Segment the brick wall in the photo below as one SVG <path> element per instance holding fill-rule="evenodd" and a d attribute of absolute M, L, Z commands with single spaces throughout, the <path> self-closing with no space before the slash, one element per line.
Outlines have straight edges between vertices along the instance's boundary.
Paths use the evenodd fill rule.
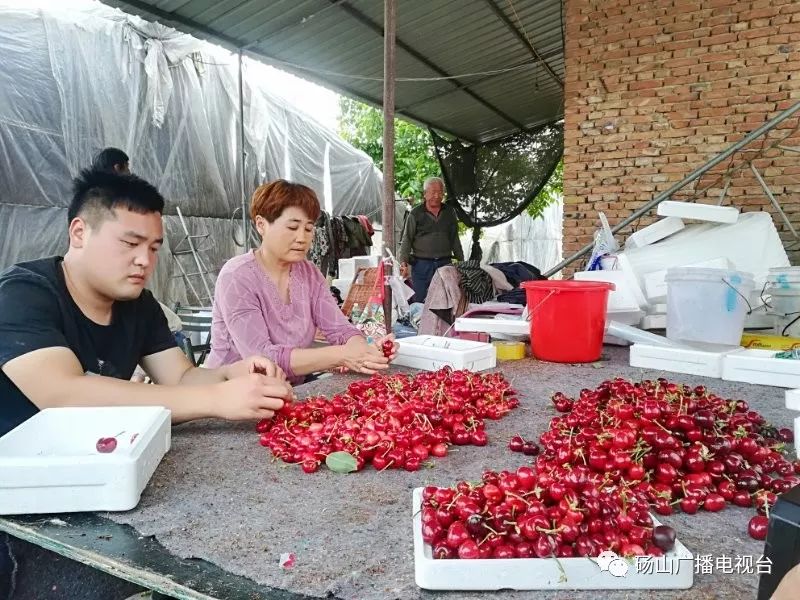
<path fill-rule="evenodd" d="M 776 114 L 800 100 L 800 0 L 565 0 L 566 42 L 564 193 L 564 252 L 567 257 L 590 241 L 598 223 L 597 212 L 604 211 L 613 225 Z M 794 239 L 767 199 L 740 153 L 732 163 L 726 162 L 697 182 L 703 201 L 716 203 L 722 190 L 725 169 L 735 169 L 727 195 L 729 203 L 743 210 L 769 210 L 784 240 Z M 754 162 L 800 232 L 800 155 L 772 148 Z M 798 119 L 792 118 L 770 136 L 767 143 L 789 136 L 783 143 L 800 147 Z M 693 196 L 694 187 L 673 197 L 678 200 Z M 763 150 L 764 137 L 747 150 Z M 800 264 L 800 254 L 790 253 L 793 264 Z M 653 221 L 654 210 L 638 226 Z"/>

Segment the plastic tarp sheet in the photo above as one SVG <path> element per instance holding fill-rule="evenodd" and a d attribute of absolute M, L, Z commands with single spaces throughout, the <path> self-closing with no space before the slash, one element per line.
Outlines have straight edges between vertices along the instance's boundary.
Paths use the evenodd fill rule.
<path fill-rule="evenodd" d="M 506 224 L 483 229 L 480 244 L 483 252 L 482 263 L 524 261 L 537 267 L 544 272 L 562 261 L 563 201 L 558 201 L 545 208 L 541 216 L 535 220 L 526 213 L 522 213 Z M 469 249 L 471 242 L 471 231 L 462 238 L 462 246 Z"/>
<path fill-rule="evenodd" d="M 233 240 L 242 223 L 231 218 L 241 204 L 241 182 L 238 67 L 237 57 L 216 46 L 94 2 L 64 0 L 57 8 L 38 9 L 0 4 L 0 266 L 66 251 L 66 215 L 72 177 L 89 164 L 95 152 L 107 146 L 122 147 L 131 157 L 131 170 L 157 185 L 167 200 L 164 222 L 167 235 L 151 288 L 163 302 L 198 302 L 187 291 L 176 260 L 189 272 L 198 271 L 191 255 L 172 257 L 171 248 L 186 246 L 176 207 L 180 207 L 192 235 L 206 235 L 197 241 L 200 257 L 210 272 L 211 284 L 224 261 L 242 250 Z M 252 62 L 244 60 L 245 169 L 244 184 L 247 199 L 262 182 L 283 176 L 311 186 L 332 214 L 369 214 L 381 205 L 381 176 L 369 158 L 290 105 L 263 78 L 249 77 Z M 195 288 L 202 289 L 201 279 L 194 277 Z"/>

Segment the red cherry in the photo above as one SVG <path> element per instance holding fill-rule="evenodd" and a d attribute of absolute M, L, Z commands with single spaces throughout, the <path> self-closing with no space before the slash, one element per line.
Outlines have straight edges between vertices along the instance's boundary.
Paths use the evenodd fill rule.
<path fill-rule="evenodd" d="M 475 559 L 479 558 L 479 550 L 476 542 L 470 539 L 463 542 L 458 548 L 458 557 L 461 559 Z"/>
<path fill-rule="evenodd" d="M 97 440 L 96 445 L 96 450 L 100 453 L 112 453 L 116 449 L 117 445 L 117 441 L 116 437 L 102 437 Z"/>
<path fill-rule="evenodd" d="M 769 521 L 767 517 L 763 515 L 755 515 L 750 520 L 748 524 L 748 532 L 751 537 L 757 540 L 765 540 L 767 536 Z"/>

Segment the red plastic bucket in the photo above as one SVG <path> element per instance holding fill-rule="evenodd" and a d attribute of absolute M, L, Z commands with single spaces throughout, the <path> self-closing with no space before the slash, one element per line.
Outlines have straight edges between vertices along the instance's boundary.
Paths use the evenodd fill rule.
<path fill-rule="evenodd" d="M 534 357 L 541 360 L 562 363 L 577 363 L 592 362 L 600 359 L 605 330 L 607 304 L 610 291 L 615 289 L 614 284 L 606 282 L 576 281 L 527 281 L 520 285 L 525 290 L 531 327 L 531 349 Z"/>

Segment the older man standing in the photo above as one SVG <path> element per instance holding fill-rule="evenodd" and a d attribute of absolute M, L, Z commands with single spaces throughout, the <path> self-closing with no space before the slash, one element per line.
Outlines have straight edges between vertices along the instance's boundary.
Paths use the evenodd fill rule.
<path fill-rule="evenodd" d="M 460 261 L 464 260 L 463 251 L 458 235 L 458 218 L 455 210 L 451 205 L 443 204 L 444 192 L 444 181 L 437 177 L 430 177 L 423 182 L 424 202 L 412 209 L 407 219 L 403 233 L 400 251 L 398 257 L 404 270 L 411 264 L 411 276 L 417 302 L 424 302 L 433 276 L 439 267 L 451 264 L 453 256 Z"/>

